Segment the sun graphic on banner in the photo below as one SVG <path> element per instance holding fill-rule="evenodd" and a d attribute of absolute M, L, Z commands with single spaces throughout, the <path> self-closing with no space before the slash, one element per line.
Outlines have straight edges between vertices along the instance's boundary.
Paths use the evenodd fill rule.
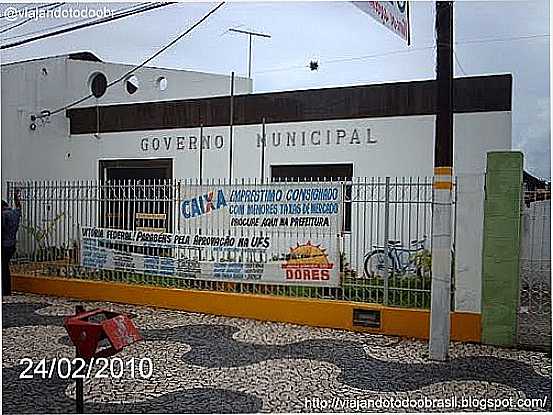
<path fill-rule="evenodd" d="M 328 256 L 325 249 L 320 247 L 320 245 L 312 245 L 309 240 L 306 244 L 302 245 L 297 244 L 295 248 L 290 248 L 290 254 L 284 267 L 307 267 L 326 268 L 330 269 L 334 266 L 328 260 Z"/>

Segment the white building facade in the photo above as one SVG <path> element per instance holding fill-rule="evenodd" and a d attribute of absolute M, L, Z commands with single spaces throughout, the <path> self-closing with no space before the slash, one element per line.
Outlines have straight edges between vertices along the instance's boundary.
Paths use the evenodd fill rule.
<path fill-rule="evenodd" d="M 91 76 L 99 72 L 105 73 L 109 82 L 127 71 L 127 66 L 65 58 L 10 65 L 2 69 L 2 169 L 3 193 L 6 180 L 88 180 L 125 178 L 117 168 L 144 169 L 157 165 L 164 171 L 162 179 L 195 179 L 272 180 L 285 177 L 402 178 L 432 176 L 436 106 L 434 81 L 423 81 L 259 94 L 251 94 L 251 80 L 236 77 L 233 97 L 229 97 L 230 79 L 225 76 L 145 68 L 136 74 L 141 83 L 135 94 L 128 94 L 123 83 L 112 87 L 99 100 L 94 98 L 49 118 L 49 122 L 30 130 L 30 115 L 67 104 L 89 92 Z M 454 85 L 454 173 L 457 177 L 456 251 L 455 270 L 455 310 L 480 313 L 481 305 L 482 235 L 485 161 L 488 150 L 511 150 L 511 106 L 512 80 L 510 74 L 456 79 Z M 351 217 L 351 227 L 343 238 L 360 264 L 367 247 L 355 241 L 354 235 L 363 222 Z M 159 91 L 160 77 L 167 78 L 167 90 Z M 422 238 L 410 232 L 405 238 Z M 46 65 L 48 76 L 41 73 Z"/>
<path fill-rule="evenodd" d="M 73 108 L 183 99 L 191 99 L 225 95 L 230 94 L 231 76 L 189 71 L 145 67 L 133 74 L 131 65 L 104 62 L 88 51 L 66 55 L 2 65 L 1 73 L 2 161 L 2 191 L 4 195 L 6 180 L 45 179 L 54 179 L 89 176 L 81 172 L 81 158 L 77 152 L 83 149 L 71 138 L 69 121 L 64 110 L 47 118 L 32 119 L 45 111 L 56 111 L 91 94 L 91 84 L 96 75 L 103 74 L 109 83 L 128 73 L 123 81 L 112 86 L 99 98 L 92 97 L 78 104 Z M 250 93 L 252 89 L 252 80 L 236 76 L 234 87 L 236 93 Z"/>

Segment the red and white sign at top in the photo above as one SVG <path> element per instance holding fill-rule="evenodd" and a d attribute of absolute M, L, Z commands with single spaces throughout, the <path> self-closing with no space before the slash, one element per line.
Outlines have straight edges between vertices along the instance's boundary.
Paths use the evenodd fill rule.
<path fill-rule="evenodd" d="M 371 16 L 406 41 L 409 46 L 410 42 L 409 1 L 366 1 L 364 2 L 351 2 L 356 6 L 363 11 Z"/>

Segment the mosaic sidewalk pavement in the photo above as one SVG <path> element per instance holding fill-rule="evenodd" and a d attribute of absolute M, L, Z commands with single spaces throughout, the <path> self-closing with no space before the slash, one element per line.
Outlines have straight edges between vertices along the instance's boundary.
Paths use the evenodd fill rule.
<path fill-rule="evenodd" d="M 454 343 L 451 347 L 449 363 L 438 363 L 427 360 L 427 342 L 383 336 L 222 317 L 117 304 L 84 302 L 86 309 L 101 307 L 130 314 L 144 337 L 144 341 L 130 346 L 117 356 L 124 359 L 149 357 L 153 363 L 153 375 L 147 379 L 131 376 L 128 369 L 121 378 L 90 378 L 85 381 L 85 411 L 91 413 L 241 413 L 264 412 L 351 412 L 357 408 L 343 405 L 382 398 L 410 399 L 464 397 L 475 399 L 545 398 L 545 406 L 538 409 L 551 411 L 551 357 L 542 353 L 501 349 L 487 346 Z M 47 381 L 36 374 L 31 380 L 18 378 L 26 366 L 19 359 L 28 358 L 33 360 L 74 357 L 74 351 L 63 327 L 63 317 L 72 314 L 78 301 L 33 295 L 16 295 L 3 299 L 2 354 L 3 413 L 73 413 L 75 383 L 54 373 Z M 387 412 L 406 412 L 401 408 L 386 408 Z"/>

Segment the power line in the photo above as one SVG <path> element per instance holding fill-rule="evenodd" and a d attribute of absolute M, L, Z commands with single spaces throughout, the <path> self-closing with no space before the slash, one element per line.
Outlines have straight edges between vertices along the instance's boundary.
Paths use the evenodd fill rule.
<path fill-rule="evenodd" d="M 550 34 L 536 34 L 534 35 L 528 35 L 502 38 L 482 39 L 466 40 L 455 42 L 453 43 L 458 44 L 463 44 L 484 43 L 488 43 L 499 42 L 519 40 L 529 39 L 540 38 L 550 37 Z"/>
<path fill-rule="evenodd" d="M 7 41 L 24 37 L 34 35 L 41 34 L 50 30 L 52 30 L 70 26 L 84 22 L 91 21 L 91 17 L 59 25 L 45 28 L 31 32 L 24 33 L 22 34 L 9 37 L 2 40 Z M 129 6 L 131 7 L 121 8 L 116 11 L 116 14 L 127 11 L 132 10 L 136 10 L 140 9 L 145 6 Z"/>
<path fill-rule="evenodd" d="M 32 9 L 36 10 L 39 10 L 43 8 L 48 7 L 52 5 L 50 2 L 49 4 L 45 4 L 41 6 L 37 6 Z M 14 12 L 19 12 L 21 11 L 29 8 L 29 4 L 18 9 L 14 9 Z M 10 16 L 2 15 L 0 16 L 0 20 L 8 18 Z M 34 3 L 29 3 L 32 4 Z M 4 9 L 5 10 L 8 8 Z"/>
<path fill-rule="evenodd" d="M 428 47 L 413 48 L 405 50 L 401 50 L 393 51 L 377 54 L 362 56 L 358 57 L 344 58 L 326 61 L 323 63 L 338 63 L 351 61 L 371 59 L 372 58 L 392 55 L 406 53 L 414 52 L 415 51 L 435 49 L 435 46 L 426 46 Z"/>
<path fill-rule="evenodd" d="M 225 2 L 221 2 L 214 8 L 205 15 L 192 26 L 154 54 L 140 64 L 134 67 L 120 77 L 106 85 L 106 90 L 112 86 L 122 81 L 152 60 L 171 47 L 181 39 L 190 33 L 207 19 L 226 3 Z M 92 93 L 70 104 L 47 113 L 46 115 L 39 115 L 39 117 L 46 117 L 66 110 L 94 96 Z"/>
<path fill-rule="evenodd" d="M 335 59 L 326 61 L 319 61 L 320 64 L 330 64 L 364 60 L 369 59 L 387 56 L 398 54 L 409 53 L 417 51 L 435 49 L 435 46 L 426 46 L 428 47 L 413 48 L 405 50 L 399 50 L 376 54 L 355 57 L 343 58 Z M 292 69 L 297 69 L 302 68 L 309 67 L 309 65 L 296 65 L 288 67 L 271 69 L 259 71 L 255 72 L 256 74 L 263 73 L 284 71 Z"/>
<path fill-rule="evenodd" d="M 30 21 L 34 20 L 34 17 L 31 16 L 21 22 L 18 23 L 12 26 L 0 30 L 0 34 L 4 33 L 10 30 L 12 30 L 25 24 L 29 22 Z M 66 3 L 56 3 L 50 8 L 46 11 L 50 11 L 55 9 L 61 6 Z"/>
<path fill-rule="evenodd" d="M 342 58 L 326 61 L 320 61 L 320 63 L 330 64 L 354 61 L 360 61 L 374 58 L 423 50 L 435 49 L 437 46 L 426 46 L 428 47 L 413 48 L 382 53 L 378 54 L 355 57 L 347 58 Z M 549 37 L 549 34 L 538 34 L 534 35 L 530 35 L 502 38 L 498 38 L 474 40 L 465 40 L 454 42 L 454 44 L 458 45 L 478 43 L 487 43 L 519 40 Z M 308 65 L 295 65 L 287 67 L 263 70 L 254 72 L 256 74 L 285 71 L 295 69 L 302 69 L 310 66 Z M 462 67 L 457 58 L 456 59 L 459 67 L 462 68 Z M 462 73 L 463 69 L 461 69 Z"/>
<path fill-rule="evenodd" d="M 136 7 L 126 8 L 122 14 L 119 10 L 117 14 L 92 21 L 89 19 L 80 20 L 80 22 L 86 21 L 86 23 L 74 25 L 66 29 L 44 34 L 34 38 L 26 39 L 6 45 L 0 46 L 0 49 L 5 49 L 22 45 L 23 44 L 49 37 L 80 29 L 99 24 L 105 23 L 132 15 L 151 10 L 165 5 L 174 4 L 172 3 L 155 3 L 151 5 L 143 5 Z M 70 25 L 68 24 L 57 26 L 60 27 L 64 27 Z"/>
<path fill-rule="evenodd" d="M 169 2 L 167 3 L 156 3 L 145 6 L 138 10 L 133 10 L 113 16 L 103 18 L 64 29 L 62 29 L 31 38 L 0 46 L 0 50 L 16 47 L 28 43 L 69 32 L 109 22 L 158 8 L 174 4 L 174 2 Z"/>

